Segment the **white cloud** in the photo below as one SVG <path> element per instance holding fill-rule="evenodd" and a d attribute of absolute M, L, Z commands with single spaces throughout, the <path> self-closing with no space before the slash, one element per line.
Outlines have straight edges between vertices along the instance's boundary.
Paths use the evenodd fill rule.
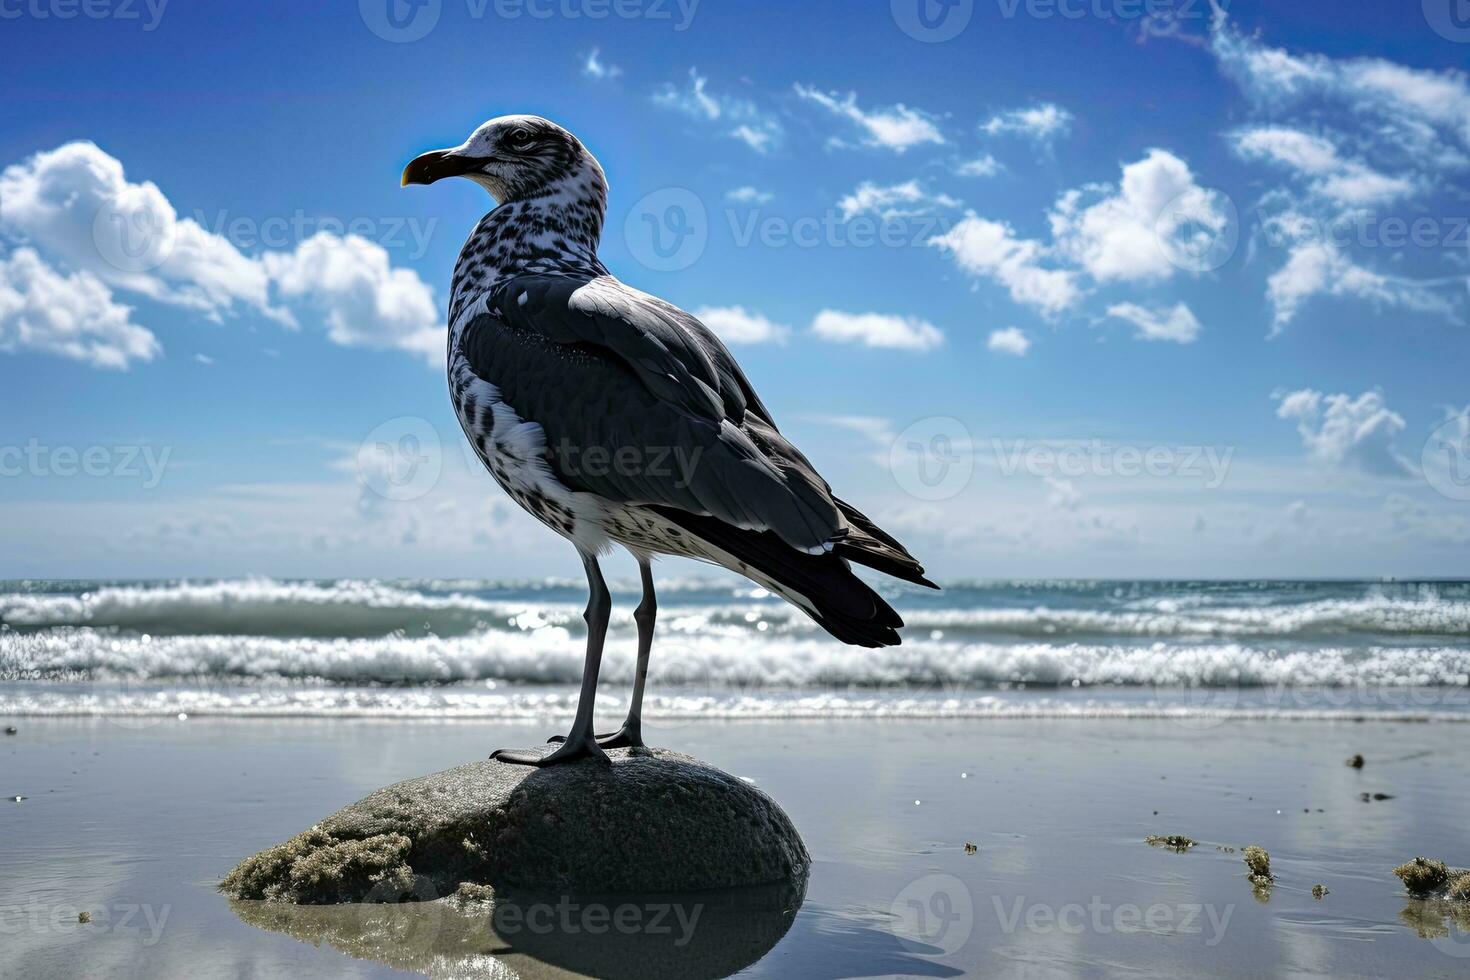
<path fill-rule="evenodd" d="M 653 95 L 655 104 L 701 121 L 726 127 L 726 135 L 741 141 L 757 152 L 764 154 L 779 145 L 784 136 L 784 129 L 775 118 L 761 111 L 754 102 L 743 98 L 713 93 L 708 89 L 708 78 L 699 74 L 697 69 L 690 68 L 688 85 L 682 88 L 667 83 Z"/>
<path fill-rule="evenodd" d="M 961 202 L 942 193 L 930 193 L 915 179 L 903 183 L 885 186 L 865 181 L 852 193 L 837 202 L 843 213 L 843 219 L 849 221 L 861 213 L 872 212 L 889 221 L 932 212 L 936 207 L 957 208 Z"/>
<path fill-rule="evenodd" d="M 810 329 L 816 336 L 829 341 L 860 344 L 869 347 L 926 351 L 942 345 L 944 338 L 942 332 L 935 326 L 919 318 L 875 313 L 849 313 L 832 310 L 822 310 L 814 319 Z"/>
<path fill-rule="evenodd" d="M 584 56 L 582 72 L 586 77 L 599 81 L 619 77 L 622 73 L 622 67 L 601 61 L 599 48 L 594 47 Z"/>
<path fill-rule="evenodd" d="M 57 355 L 102 368 L 125 369 L 135 361 L 149 361 L 161 353 L 161 347 L 152 332 L 132 322 L 130 308 L 115 302 L 109 289 L 93 275 L 82 270 L 65 276 L 48 267 L 33 248 L 21 248 L 8 258 L 0 257 L 0 352 L 34 351 Z"/>
<path fill-rule="evenodd" d="M 1223 11 L 1218 11 L 1213 25 L 1211 49 L 1223 68 L 1262 104 L 1281 109 L 1309 94 L 1335 99 L 1357 112 L 1394 123 L 1404 119 L 1428 127 L 1442 138 L 1470 147 L 1470 77 L 1457 70 L 1437 71 L 1411 68 L 1380 58 L 1335 59 L 1316 53 L 1294 54 L 1265 45 L 1234 30 Z M 1461 155 L 1440 158 L 1464 160 Z"/>
<path fill-rule="evenodd" d="M 1344 159 L 1333 142 L 1323 137 L 1282 126 L 1268 126 L 1245 129 L 1234 134 L 1232 142 L 1237 153 L 1246 160 L 1264 160 L 1288 167 L 1299 174 L 1312 178 L 1309 187 L 1312 192 L 1337 204 L 1347 206 L 1364 206 L 1388 203 L 1414 194 L 1417 189 L 1416 181 L 1385 175 L 1358 161 Z"/>
<path fill-rule="evenodd" d="M 1080 507 L 1082 502 L 1082 496 L 1072 481 L 1054 476 L 1044 476 L 1042 481 L 1048 490 L 1047 501 L 1049 505 L 1055 509 L 1072 511 Z"/>
<path fill-rule="evenodd" d="M 957 176 L 968 177 L 991 177 L 1000 173 L 1005 168 L 992 155 L 986 154 L 972 160 L 961 162 L 955 172 Z"/>
<path fill-rule="evenodd" d="M 71 283 L 81 305 L 59 309 L 50 328 L 27 327 L 29 334 L 58 337 L 68 332 L 79 339 L 62 344 L 13 343 L 113 367 L 151 358 L 161 349 L 153 334 L 128 320 L 131 309 L 113 302 L 109 287 L 192 310 L 213 321 L 248 310 L 290 328 L 297 322 L 281 301 L 298 301 L 322 313 L 333 343 L 442 354 L 442 322 L 428 286 L 411 269 L 393 268 L 386 249 L 363 238 L 322 233 L 298 244 L 294 251 L 267 251 L 251 257 L 192 218 L 181 218 L 157 185 L 127 181 L 122 163 L 89 142 L 74 142 L 33 156 L 0 172 L 0 227 L 31 242 L 37 249 L 18 251 L 10 263 L 10 279 L 26 272 L 26 290 L 12 289 L 11 308 L 18 308 L 15 296 L 47 295 L 55 282 Z M 92 310 L 96 325 L 67 321 L 83 308 Z M 24 322 L 34 325 L 38 314 L 33 310 Z M 64 272 L 50 271 L 53 260 Z"/>
<path fill-rule="evenodd" d="M 1292 321 L 1306 301 L 1316 295 L 1355 298 L 1386 306 L 1394 306 L 1424 313 L 1452 315 L 1454 305 L 1429 284 L 1379 274 L 1356 264 L 1336 247 L 1326 242 L 1305 242 L 1293 246 L 1286 265 L 1269 277 L 1267 291 L 1274 308 L 1272 335 L 1276 334 Z"/>
<path fill-rule="evenodd" d="M 1376 271 L 1359 263 L 1350 244 L 1323 234 L 1321 229 L 1349 229 L 1360 220 L 1376 222 L 1383 216 L 1362 210 L 1403 203 L 1430 192 L 1460 187 L 1470 159 L 1470 76 L 1459 70 L 1434 71 L 1407 67 L 1381 58 L 1333 58 L 1317 53 L 1294 53 L 1271 47 L 1234 29 L 1223 10 L 1216 6 L 1210 48 L 1225 72 L 1237 80 L 1271 122 L 1232 133 L 1231 140 L 1243 159 L 1264 161 L 1288 169 L 1293 184 L 1269 191 L 1262 201 L 1289 201 L 1285 213 L 1264 220 L 1267 233 L 1288 232 L 1286 263 L 1268 279 L 1268 296 L 1274 307 L 1273 334 L 1290 322 L 1311 296 L 1332 295 L 1421 312 L 1454 315 L 1462 306 L 1467 278 L 1454 250 L 1439 249 L 1451 275 L 1418 279 Z M 1312 133 L 1330 113 L 1339 129 L 1330 136 Z M 1411 224 L 1423 214 L 1397 218 Z"/>
<path fill-rule="evenodd" d="M 1053 315 L 1073 305 L 1081 296 L 1075 273 L 1070 270 L 1047 268 L 1041 264 L 1048 251 L 1036 241 L 1017 238 L 1010 225 L 981 218 L 970 212 L 950 230 L 929 240 L 928 244 L 947 252 L 964 272 L 995 280 L 1006 288 L 1015 302 L 1034 307 L 1048 315 Z"/>
<path fill-rule="evenodd" d="M 762 315 L 739 306 L 727 307 L 704 307 L 694 311 L 694 316 L 705 324 L 727 343 L 738 345 L 769 343 L 784 343 L 790 332 L 788 327 L 774 322 Z"/>
<path fill-rule="evenodd" d="M 1065 193 L 1057 202 L 1050 216 L 1056 246 L 1099 282 L 1164 280 L 1180 269 L 1171 258 L 1171 252 L 1187 245 L 1186 236 L 1202 234 L 1218 241 L 1230 231 L 1230 217 L 1223 195 L 1200 187 L 1186 162 L 1163 149 L 1151 149 L 1143 159 L 1123 166 L 1120 185 L 1094 185 Z M 1089 198 L 1097 199 L 1091 205 L 1082 204 Z"/>
<path fill-rule="evenodd" d="M 729 132 L 732 137 L 743 142 L 757 153 L 765 154 L 780 142 L 782 131 L 780 126 L 772 120 L 742 123 Z"/>
<path fill-rule="evenodd" d="M 39 153 L 0 172 L 0 227 L 24 236 L 70 268 L 88 271 L 111 286 L 129 289 L 150 298 L 196 310 L 215 320 L 237 306 L 247 307 L 281 322 L 290 318 L 270 305 L 268 277 L 260 266 L 223 237 L 211 233 L 189 218 L 181 218 L 159 188 L 151 182 L 128 182 L 121 163 L 90 142 L 77 141 Z"/>
<path fill-rule="evenodd" d="M 393 268 L 385 248 L 356 235 L 341 237 L 322 231 L 298 245 L 294 253 L 266 253 L 265 264 L 284 296 L 311 304 L 325 314 L 329 338 L 340 345 L 403 350 L 426 357 L 431 364 L 442 362 L 445 330 L 431 291 L 413 270 Z"/>
<path fill-rule="evenodd" d="M 1388 408 L 1382 394 L 1377 391 L 1367 391 L 1355 398 L 1345 394 L 1325 395 L 1313 389 L 1303 389 L 1278 395 L 1277 417 L 1295 421 L 1304 446 L 1312 458 L 1324 464 L 1355 468 L 1374 475 L 1403 476 L 1410 472 L 1410 466 L 1392 445 L 1394 436 L 1407 427 L 1404 419 Z"/>
<path fill-rule="evenodd" d="M 1187 305 L 1181 302 L 1171 309 L 1164 308 L 1152 309 L 1133 303 L 1120 303 L 1110 306 L 1107 312 L 1109 316 L 1131 323 L 1137 328 L 1136 338 L 1144 340 L 1172 341 L 1183 344 L 1191 343 L 1199 336 L 1201 324 Z"/>
<path fill-rule="evenodd" d="M 946 141 L 931 116 L 917 109 L 912 109 L 900 103 L 889 108 L 866 111 L 858 107 L 856 93 L 849 92 L 845 97 L 834 93 L 825 93 L 812 87 L 798 84 L 794 88 L 797 95 L 821 106 L 829 111 L 858 125 L 865 133 L 864 141 L 867 145 L 886 148 L 902 154 L 911 147 L 927 143 L 942 144 Z"/>
<path fill-rule="evenodd" d="M 1052 103 L 1040 103 L 1036 105 L 1010 110 L 994 115 L 979 128 L 988 135 L 1020 135 L 1043 143 L 1068 133 L 1074 118 L 1070 112 Z"/>
<path fill-rule="evenodd" d="M 987 348 L 993 352 L 1002 353 L 1020 357 L 1026 355 L 1032 343 L 1025 333 L 1021 329 L 1012 327 L 991 331 L 987 343 Z"/>
<path fill-rule="evenodd" d="M 696 68 L 689 71 L 690 81 L 687 88 L 681 89 L 671 83 L 666 83 L 654 96 L 655 104 L 678 111 L 690 116 L 711 121 L 719 120 L 724 113 L 720 100 L 707 93 L 708 77 L 699 75 Z"/>
<path fill-rule="evenodd" d="M 760 190 L 753 186 L 747 185 L 729 190 L 725 195 L 727 202 L 741 204 L 763 204 L 768 203 L 775 197 L 772 193 Z"/>

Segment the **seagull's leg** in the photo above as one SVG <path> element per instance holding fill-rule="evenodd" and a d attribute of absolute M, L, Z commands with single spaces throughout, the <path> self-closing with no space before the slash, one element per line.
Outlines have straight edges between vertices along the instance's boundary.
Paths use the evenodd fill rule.
<path fill-rule="evenodd" d="M 577 710 L 570 733 L 560 747 L 544 756 L 533 750 L 520 751 L 498 750 L 490 757 L 507 763 L 530 765 L 539 767 L 590 756 L 605 763 L 611 762 L 595 739 L 593 731 L 593 714 L 602 652 L 611 611 L 611 598 L 594 554 L 582 553 L 589 586 L 589 602 L 585 615 L 588 632 L 584 672 Z"/>
<path fill-rule="evenodd" d="M 638 645 L 634 687 L 628 716 L 619 732 L 597 735 L 598 744 L 605 748 L 630 747 L 645 747 L 641 732 L 641 708 L 655 623 L 657 604 L 650 564 L 647 558 L 639 558 L 643 597 L 633 615 L 638 627 Z M 557 742 L 565 741 L 563 737 L 557 736 L 550 741 Z"/>

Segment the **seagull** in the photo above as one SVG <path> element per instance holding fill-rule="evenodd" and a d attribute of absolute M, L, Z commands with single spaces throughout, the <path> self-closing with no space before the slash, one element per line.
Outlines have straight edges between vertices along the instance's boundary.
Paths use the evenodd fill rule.
<path fill-rule="evenodd" d="M 554 750 L 499 750 L 491 756 L 506 763 L 543 767 L 588 757 L 607 763 L 606 748 L 643 747 L 641 710 L 657 608 L 650 560 L 661 555 L 692 558 L 731 569 L 797 606 L 834 637 L 850 645 L 880 647 L 900 644 L 901 617 L 850 569 L 853 562 L 934 589 L 912 554 L 852 505 L 837 497 L 803 454 L 785 436 L 724 343 L 694 315 L 616 279 L 598 258 L 609 189 L 600 163 L 570 131 L 537 115 L 509 115 L 484 122 L 460 146 L 421 154 L 404 168 L 401 186 L 463 176 L 482 186 L 498 203 L 470 233 L 454 268 L 448 317 L 447 376 L 453 409 L 472 448 L 496 481 L 519 505 L 576 547 L 589 583 L 585 664 L 577 709 L 570 732 Z M 630 552 L 640 568 L 642 598 L 634 613 L 638 636 L 636 671 L 628 715 L 617 733 L 595 735 L 592 714 L 612 602 L 598 563 L 616 544 Z"/>

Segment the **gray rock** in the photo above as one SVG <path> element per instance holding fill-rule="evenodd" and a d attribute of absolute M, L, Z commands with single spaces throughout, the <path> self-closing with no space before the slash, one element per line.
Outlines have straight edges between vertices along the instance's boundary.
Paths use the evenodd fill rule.
<path fill-rule="evenodd" d="M 316 904 L 432 899 L 456 893 L 462 884 L 584 893 L 681 892 L 789 882 L 805 877 L 811 860 L 797 832 L 778 804 L 754 786 L 687 756 L 661 750 L 613 750 L 611 767 L 588 760 L 539 769 L 486 760 L 388 786 L 328 817 L 304 833 L 246 859 L 221 882 L 221 890 L 233 898 Z"/>

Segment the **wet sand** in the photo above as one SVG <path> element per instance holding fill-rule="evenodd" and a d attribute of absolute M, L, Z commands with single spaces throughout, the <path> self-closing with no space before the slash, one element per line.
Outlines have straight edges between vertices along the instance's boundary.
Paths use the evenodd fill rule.
<path fill-rule="evenodd" d="M 754 780 L 787 809 L 816 861 L 803 898 L 777 898 L 765 924 L 744 935 L 733 925 L 751 918 L 717 897 L 640 899 L 632 932 L 612 929 L 580 908 L 546 934 L 492 917 L 488 906 L 383 907 L 288 914 L 266 908 L 233 909 L 214 886 L 238 860 L 387 783 L 481 758 L 498 745 L 526 744 L 550 732 L 548 724 L 209 719 L 130 722 L 21 718 L 0 749 L 0 974 L 32 976 L 400 976 L 406 970 L 461 976 L 559 976 L 617 973 L 641 962 L 709 976 L 760 955 L 741 975 L 762 977 L 1184 975 L 1463 976 L 1470 967 L 1470 919 L 1409 898 L 1391 869 L 1418 854 L 1470 866 L 1470 754 L 1463 751 L 1466 728 L 1456 723 L 1006 719 L 884 722 L 705 721 L 652 726 L 651 738 Z M 1253 887 L 1240 851 L 1252 843 L 1270 851 L 1274 885 Z M 1199 841 L 1183 853 L 1143 843 L 1146 836 L 1175 834 Z M 662 905 L 671 928 L 652 930 L 649 917 Z M 1344 763 L 1358 751 L 1367 758 L 1361 770 Z M 624 898 L 599 900 L 615 915 Z"/>

